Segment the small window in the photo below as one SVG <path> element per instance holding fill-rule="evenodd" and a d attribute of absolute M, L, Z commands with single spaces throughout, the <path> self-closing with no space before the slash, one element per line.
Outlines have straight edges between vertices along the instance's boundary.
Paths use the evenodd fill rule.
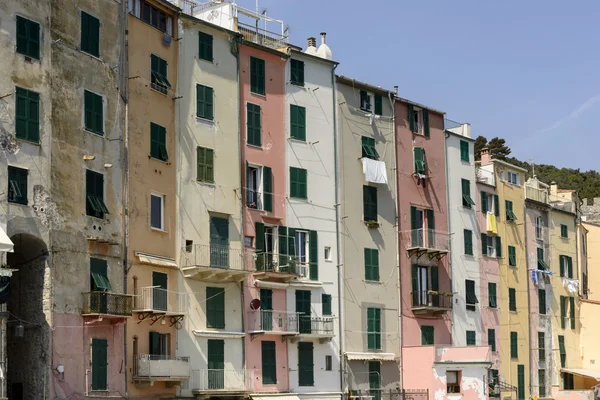
<path fill-rule="evenodd" d="M 516 332 L 510 332 L 510 348 L 511 358 L 518 358 L 518 333 Z"/>
<path fill-rule="evenodd" d="M 375 143 L 375 139 L 370 137 L 362 136 L 361 139 L 362 154 L 361 157 L 366 158 L 364 157 L 369 158 L 374 160 L 378 160 L 379 156 L 376 150 Z"/>
<path fill-rule="evenodd" d="M 197 147 L 197 181 L 202 182 L 214 183 L 214 150 L 202 147 Z"/>
<path fill-rule="evenodd" d="M 104 131 L 103 108 L 103 98 L 99 95 L 86 90 L 84 92 L 84 118 L 85 130 L 99 135 L 103 135 Z"/>
<path fill-rule="evenodd" d="M 470 181 L 466 179 L 461 179 L 462 193 L 462 205 L 465 207 L 470 208 L 475 205 L 475 204 L 471 197 L 470 190 Z"/>
<path fill-rule="evenodd" d="M 516 247 L 512 246 L 508 246 L 509 266 L 517 267 Z"/>
<path fill-rule="evenodd" d="M 476 332 L 474 331 L 468 331 L 470 330 L 466 331 L 466 345 L 469 346 L 476 346 Z"/>
<path fill-rule="evenodd" d="M 100 54 L 99 50 L 100 32 L 100 23 L 98 19 L 84 12 L 81 12 L 81 42 L 80 47 L 81 51 L 85 52 L 98 58 Z"/>
<path fill-rule="evenodd" d="M 488 306 L 491 308 L 496 308 L 497 306 L 496 285 L 496 283 L 490 282 L 488 282 L 488 300 L 489 298 Z"/>
<path fill-rule="evenodd" d="M 448 394 L 457 394 L 461 393 L 461 371 L 446 371 L 447 391 Z"/>
<path fill-rule="evenodd" d="M 147 1 L 141 0 L 140 3 L 141 9 L 140 16 L 143 21 L 156 28 L 171 35 L 172 33 L 171 21 L 171 17 L 159 9 L 151 5 Z"/>
<path fill-rule="evenodd" d="M 434 326 L 421 325 L 421 337 L 422 345 L 426 346 L 427 345 L 434 345 Z"/>
<path fill-rule="evenodd" d="M 250 145 L 261 147 L 261 106 L 249 103 L 247 105 L 247 143 Z"/>
<path fill-rule="evenodd" d="M 331 248 L 330 246 L 325 246 L 324 249 L 324 257 L 325 261 L 332 261 L 332 257 Z"/>
<path fill-rule="evenodd" d="M 539 310 L 539 314 L 544 315 L 546 314 L 546 291 L 543 289 L 538 289 Z"/>
<path fill-rule="evenodd" d="M 513 222 L 517 220 L 517 218 L 513 211 L 513 202 L 511 201 L 506 200 L 505 203 L 506 213 L 506 217 L 507 221 L 509 221 Z"/>
<path fill-rule="evenodd" d="M 411 104 L 409 104 L 408 109 L 408 115 L 409 127 L 412 132 L 417 133 L 422 133 L 422 110 L 415 107 Z"/>
<path fill-rule="evenodd" d="M 198 84 L 196 85 L 197 105 L 197 117 L 212 121 L 214 117 L 214 109 L 213 88 Z"/>
<path fill-rule="evenodd" d="M 539 217 L 539 216 L 535 218 L 535 224 L 536 240 L 543 240 L 543 221 L 542 217 Z"/>
<path fill-rule="evenodd" d="M 544 248 L 540 247 L 538 248 L 537 249 L 537 268 L 541 270 L 549 270 L 549 266 L 546 263 L 544 259 Z M 559 257 L 559 258 L 561 262 L 561 268 L 562 266 L 562 256 Z"/>
<path fill-rule="evenodd" d="M 112 290 L 112 287 L 108 277 L 108 264 L 106 260 L 90 257 L 90 291 L 108 291 Z M 95 300 L 90 305 L 93 310 L 99 313 L 107 313 L 106 304 L 102 304 L 101 297 L 97 296 L 92 296 L 91 299 Z"/>
<path fill-rule="evenodd" d="M 560 225 L 561 238 L 568 238 L 568 229 L 567 225 L 563 224 Z"/>
<path fill-rule="evenodd" d="M 247 248 L 252 248 L 253 246 L 253 237 L 249 236 L 245 236 L 244 239 L 244 247 Z"/>
<path fill-rule="evenodd" d="M 251 57 L 250 60 L 250 70 L 251 92 L 257 94 L 261 95 L 265 95 L 265 61 L 259 58 Z"/>
<path fill-rule="evenodd" d="M 290 197 L 294 198 L 303 199 L 307 199 L 307 170 L 293 167 L 290 167 Z"/>
<path fill-rule="evenodd" d="M 304 62 L 299 60 L 291 59 L 290 66 L 290 82 L 294 85 L 300 86 L 304 86 L 305 81 L 304 78 Z"/>
<path fill-rule="evenodd" d="M 428 175 L 427 174 L 427 167 L 426 162 L 425 151 L 424 149 L 419 147 L 415 147 L 413 150 L 414 156 L 414 160 L 415 174 L 422 176 Z"/>
<path fill-rule="evenodd" d="M 365 278 L 365 280 L 370 281 L 379 281 L 379 256 L 378 249 L 373 249 L 365 248 L 364 251 Z"/>
<path fill-rule="evenodd" d="M 465 255 L 473 255 L 473 232 L 470 230 L 466 230 L 465 228 L 464 233 L 464 251 Z"/>
<path fill-rule="evenodd" d="M 482 254 L 485 256 L 492 257 L 496 257 L 496 251 L 495 240 L 494 236 L 489 236 L 483 233 L 481 234 L 482 242 Z"/>
<path fill-rule="evenodd" d="M 199 32 L 199 57 L 200 59 L 212 62 L 213 60 L 213 36 L 203 32 Z"/>
<path fill-rule="evenodd" d="M 466 141 L 461 140 L 460 143 L 460 153 L 461 161 L 469 162 L 470 161 L 469 156 L 469 143 Z"/>
<path fill-rule="evenodd" d="M 563 379 L 563 390 L 569 391 L 570 390 L 574 390 L 574 375 L 570 373 L 564 372 L 562 373 Z"/>
<path fill-rule="evenodd" d="M 322 314 L 325 316 L 331 316 L 332 314 L 332 300 L 331 295 L 327 294 L 322 294 Z"/>
<path fill-rule="evenodd" d="M 371 111 L 371 97 L 367 91 L 361 90 L 360 93 L 360 109 L 364 111 Z"/>
<path fill-rule="evenodd" d="M 377 222 L 378 218 L 377 197 L 377 188 L 372 186 L 363 186 L 363 214 L 364 222 Z"/>
<path fill-rule="evenodd" d="M 40 117 L 39 113 L 40 107 L 40 98 L 38 93 L 17 87 L 15 95 L 15 136 L 19 139 L 25 140 L 34 143 L 39 143 L 40 139 L 39 134 Z"/>
<path fill-rule="evenodd" d="M 495 352 L 496 350 L 496 340 L 495 329 L 488 329 L 488 345 L 489 345 L 492 352 Z"/>
<path fill-rule="evenodd" d="M 150 157 L 156 159 L 166 162 L 168 159 L 168 155 L 166 147 L 166 128 L 154 123 L 151 123 L 151 142 Z"/>
<path fill-rule="evenodd" d="M 163 94 L 167 94 L 167 90 L 171 88 L 171 85 L 168 79 L 168 68 L 167 61 L 153 54 L 151 56 L 151 88 Z"/>
<path fill-rule="evenodd" d="M 26 205 L 27 203 L 27 188 L 28 170 L 9 166 L 8 169 L 8 202 L 21 204 Z"/>
<path fill-rule="evenodd" d="M 381 350 L 381 308 L 367 308 L 367 331 L 368 350 Z"/>
<path fill-rule="evenodd" d="M 466 309 L 472 311 L 476 310 L 476 304 L 478 303 L 478 299 L 476 295 L 475 286 L 475 281 L 473 280 L 465 280 L 466 292 Z"/>
<path fill-rule="evenodd" d="M 513 288 L 509 288 L 509 310 L 512 311 L 517 311 L 516 300 L 516 289 Z"/>
<path fill-rule="evenodd" d="M 98 218 L 104 218 L 105 214 L 109 213 L 104 201 L 104 175 L 90 170 L 86 170 L 86 214 Z"/>
<path fill-rule="evenodd" d="M 573 277 L 573 272 L 572 257 L 563 255 L 559 255 L 559 269 L 560 277 L 564 277 L 571 278 Z M 539 248 L 538 251 L 539 253 Z"/>
<path fill-rule="evenodd" d="M 164 196 L 159 194 L 151 193 L 151 228 L 159 230 L 164 230 Z"/>
<path fill-rule="evenodd" d="M 290 105 L 290 134 L 291 138 L 302 141 L 306 141 L 306 111 L 305 107 L 294 105 Z"/>
<path fill-rule="evenodd" d="M 325 370 L 328 371 L 332 371 L 332 356 L 328 355 L 326 356 L 325 357 Z"/>
<path fill-rule="evenodd" d="M 545 333 L 543 332 L 538 332 L 538 355 L 539 361 L 545 361 Z"/>
<path fill-rule="evenodd" d="M 519 174 L 511 171 L 508 171 L 508 182 L 515 185 L 519 185 Z"/>
<path fill-rule="evenodd" d="M 17 15 L 16 20 L 16 30 L 17 42 L 16 51 L 19 53 L 32 58 L 40 59 L 40 24 Z"/>

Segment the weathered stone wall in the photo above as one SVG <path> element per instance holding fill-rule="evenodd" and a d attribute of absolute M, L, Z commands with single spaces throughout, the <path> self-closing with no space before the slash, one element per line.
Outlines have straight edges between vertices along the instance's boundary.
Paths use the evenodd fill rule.
<path fill-rule="evenodd" d="M 597 198 L 582 199 L 581 213 L 584 218 L 586 222 L 600 222 L 600 197 L 595 197 Z"/>

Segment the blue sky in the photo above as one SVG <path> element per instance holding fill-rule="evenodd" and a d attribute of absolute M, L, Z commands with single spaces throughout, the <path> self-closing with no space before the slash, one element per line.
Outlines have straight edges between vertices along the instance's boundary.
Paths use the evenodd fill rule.
<path fill-rule="evenodd" d="M 522 160 L 584 170 L 600 168 L 597 158 L 600 137 L 595 119 L 600 110 L 600 2 L 592 0 L 559 1 L 555 0 L 370 0 L 259 0 L 259 9 L 266 8 L 269 16 L 283 20 L 290 28 L 291 42 L 306 48 L 306 38 L 327 31 L 327 39 L 341 74 L 388 88 L 398 85 L 400 96 L 446 112 L 446 117 L 455 121 L 472 123 L 472 136 L 482 135 L 490 139 L 496 136 L 505 138 L 515 157 Z M 254 9 L 255 0 L 237 0 L 241 6 Z"/>

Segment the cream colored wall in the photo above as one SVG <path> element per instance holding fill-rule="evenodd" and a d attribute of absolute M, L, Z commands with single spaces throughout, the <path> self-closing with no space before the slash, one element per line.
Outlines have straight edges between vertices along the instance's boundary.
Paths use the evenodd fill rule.
<path fill-rule="evenodd" d="M 600 301 L 600 225 L 598 225 L 587 223 L 583 223 L 584 228 L 588 230 L 587 237 L 587 257 L 588 279 L 588 288 L 589 286 L 588 300 Z"/>
<path fill-rule="evenodd" d="M 589 292 L 587 301 L 582 300 L 580 310 L 580 319 L 581 323 L 580 332 L 581 356 L 581 367 L 584 368 L 600 371 L 600 344 L 598 340 L 598 332 L 600 332 L 600 318 L 597 317 L 600 313 L 600 226 L 594 224 L 584 223 L 583 228 L 587 230 L 588 282 Z"/>

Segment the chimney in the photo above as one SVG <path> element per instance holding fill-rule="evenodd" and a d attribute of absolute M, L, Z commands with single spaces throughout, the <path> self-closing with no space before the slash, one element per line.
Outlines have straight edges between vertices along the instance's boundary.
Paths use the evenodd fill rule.
<path fill-rule="evenodd" d="M 481 164 L 482 166 L 487 165 L 491 164 L 490 163 L 489 148 L 486 147 L 481 150 Z"/>
<path fill-rule="evenodd" d="M 396 84 L 393 88 L 394 94 L 396 97 L 398 94 L 398 87 Z"/>
<path fill-rule="evenodd" d="M 316 47 L 316 38 L 314 37 L 310 37 L 307 39 L 308 43 L 308 47 Z"/>
<path fill-rule="evenodd" d="M 326 32 L 321 32 L 321 41 L 322 43 L 320 44 L 326 44 Z"/>
<path fill-rule="evenodd" d="M 556 182 L 554 181 L 552 181 L 550 185 L 550 195 L 553 196 L 557 196 L 558 194 L 558 186 Z"/>

